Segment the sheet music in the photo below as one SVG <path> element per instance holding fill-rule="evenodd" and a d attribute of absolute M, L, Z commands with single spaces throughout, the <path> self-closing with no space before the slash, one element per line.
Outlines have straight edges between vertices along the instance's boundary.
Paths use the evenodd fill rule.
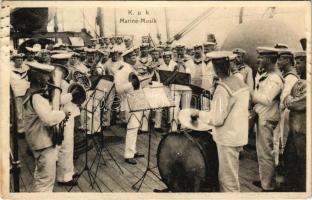
<path fill-rule="evenodd" d="M 149 87 L 145 88 L 142 88 L 144 89 L 134 91 L 127 95 L 127 99 L 129 107 L 132 112 L 136 111 L 154 109 L 162 108 L 167 107 L 173 107 L 174 103 L 171 98 L 170 93 L 166 91 L 165 87 Z"/>
<path fill-rule="evenodd" d="M 165 107 L 173 106 L 174 105 L 170 103 L 168 98 L 163 98 L 168 96 L 167 95 L 165 92 L 163 87 L 158 87 L 154 88 L 143 88 L 143 90 L 151 109 L 155 109 Z"/>
<path fill-rule="evenodd" d="M 127 95 L 127 99 L 129 107 L 131 112 L 143 110 L 147 110 L 150 109 L 150 106 L 143 91 L 144 90 L 136 90 L 128 94 Z"/>

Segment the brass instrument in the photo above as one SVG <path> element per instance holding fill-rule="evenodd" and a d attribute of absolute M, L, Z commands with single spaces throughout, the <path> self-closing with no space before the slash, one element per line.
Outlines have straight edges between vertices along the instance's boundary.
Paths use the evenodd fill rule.
<path fill-rule="evenodd" d="M 55 65 L 55 69 L 52 74 L 52 79 L 54 84 L 49 84 L 50 88 L 51 86 L 53 87 L 52 96 L 52 109 L 55 110 L 60 110 L 60 106 L 61 88 L 61 82 L 65 73 L 66 73 L 66 69 L 57 65 Z M 52 131 L 52 141 L 54 146 L 57 145 L 61 145 L 63 140 L 64 140 L 64 127 L 66 126 L 66 122 L 68 119 L 68 115 L 62 122 L 58 124 L 51 127 Z"/>
<path fill-rule="evenodd" d="M 90 80 L 87 75 L 88 74 L 86 74 L 82 72 L 77 70 L 78 71 L 74 71 L 72 74 L 72 80 L 77 83 L 81 84 L 84 88 L 86 90 L 88 90 L 91 86 L 92 85 Z"/>

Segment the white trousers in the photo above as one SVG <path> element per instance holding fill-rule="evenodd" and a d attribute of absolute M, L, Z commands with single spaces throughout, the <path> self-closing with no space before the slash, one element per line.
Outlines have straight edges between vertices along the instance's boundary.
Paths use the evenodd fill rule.
<path fill-rule="evenodd" d="M 264 119 L 259 118 L 258 125 L 258 129 L 256 137 L 256 146 L 258 161 L 259 168 L 259 172 L 261 184 L 263 189 L 268 190 L 273 190 L 275 187 L 275 167 L 273 145 L 274 132 L 274 128 L 272 124 L 268 122 Z"/>
<path fill-rule="evenodd" d="M 219 164 L 219 170 L 218 175 L 220 187 L 220 192 L 240 192 L 239 174 L 239 152 L 241 151 L 242 147 L 233 147 L 225 146 L 218 144 L 217 145 Z"/>
<path fill-rule="evenodd" d="M 105 107 L 106 109 L 103 114 L 103 121 L 102 119 L 103 124 L 102 125 L 106 127 L 109 127 L 110 125 L 112 109 L 112 107 L 114 100 L 115 94 L 115 90 L 113 89 L 109 94 L 105 103 Z"/>
<path fill-rule="evenodd" d="M 175 107 L 171 108 L 170 109 L 170 118 L 171 128 L 169 132 L 176 132 L 179 123 L 178 119 L 180 108 L 180 101 L 181 103 L 182 109 L 190 108 L 192 93 L 192 91 L 184 91 L 174 90 L 176 91 L 171 91 L 172 99 L 173 97 Z"/>
<path fill-rule="evenodd" d="M 23 113 L 23 98 L 21 95 L 20 97 L 16 97 L 15 99 L 16 105 L 17 123 L 17 129 L 18 133 L 21 133 L 25 132 L 24 126 Z"/>
<path fill-rule="evenodd" d="M 53 192 L 54 182 L 55 184 L 56 170 L 57 150 L 53 147 L 49 147 L 42 150 L 34 150 L 33 152 L 35 159 L 35 167 L 33 183 L 32 191 L 35 192 Z"/>
<path fill-rule="evenodd" d="M 150 113 L 150 110 L 145 110 L 143 116 L 142 121 L 142 125 L 141 130 L 144 131 L 148 131 L 148 121 Z M 155 128 L 161 128 L 162 113 L 162 109 L 157 109 L 155 115 Z"/>
<path fill-rule="evenodd" d="M 131 114 L 127 108 L 126 113 L 126 117 L 128 121 L 125 142 L 124 158 L 126 159 L 129 158 L 133 158 L 135 153 L 136 153 L 136 148 L 137 134 L 142 122 L 143 111 L 133 112 Z"/>
<path fill-rule="evenodd" d="M 74 143 L 74 117 L 70 117 L 66 123 L 66 125 L 64 128 L 64 139 L 62 143 L 63 144 L 58 147 L 58 153 L 57 174 L 57 181 L 62 182 L 67 182 L 71 180 L 72 180 L 72 176 L 74 175 L 74 163 L 73 159 Z"/>
<path fill-rule="evenodd" d="M 99 132 L 101 127 L 99 126 L 101 125 L 100 122 L 101 117 L 100 115 L 101 113 L 99 103 L 100 103 L 99 99 L 94 98 L 94 100 L 91 96 L 92 99 L 89 100 L 89 98 L 89 97 L 92 93 L 92 91 L 89 91 L 87 95 L 87 99 L 89 101 L 87 105 L 87 107 L 83 105 L 83 109 L 81 111 L 81 123 L 82 127 L 88 130 L 87 133 L 89 134 L 97 132 Z M 93 115 L 92 115 L 91 111 L 94 111 Z M 87 109 L 88 111 L 84 110 Z"/>

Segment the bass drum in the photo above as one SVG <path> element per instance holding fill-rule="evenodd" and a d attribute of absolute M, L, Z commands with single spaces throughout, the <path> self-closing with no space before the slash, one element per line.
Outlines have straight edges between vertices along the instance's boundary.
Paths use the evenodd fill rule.
<path fill-rule="evenodd" d="M 157 153 L 157 161 L 158 167 L 162 180 L 171 192 L 214 192 L 218 191 L 218 163 L 217 148 L 215 143 L 212 138 L 212 135 L 207 131 L 203 132 L 195 131 L 184 131 L 179 133 L 170 133 L 164 136 L 160 142 Z"/>

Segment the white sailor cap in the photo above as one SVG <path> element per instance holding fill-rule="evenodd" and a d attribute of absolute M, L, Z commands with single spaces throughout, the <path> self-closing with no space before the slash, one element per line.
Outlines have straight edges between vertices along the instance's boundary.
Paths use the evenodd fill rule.
<path fill-rule="evenodd" d="M 304 57 L 308 56 L 306 55 L 306 51 L 297 51 L 299 52 L 294 52 L 294 54 L 293 52 L 294 58 Z"/>
<path fill-rule="evenodd" d="M 150 44 L 148 43 L 142 43 L 140 46 L 140 48 L 148 48 Z"/>
<path fill-rule="evenodd" d="M 69 45 L 64 43 L 58 42 L 54 44 L 52 48 L 54 49 L 58 49 L 64 47 L 68 47 Z"/>
<path fill-rule="evenodd" d="M 268 56 L 277 56 L 278 54 L 278 49 L 270 47 L 257 47 L 256 50 L 259 55 Z"/>
<path fill-rule="evenodd" d="M 246 52 L 246 51 L 240 48 L 236 48 L 231 51 L 235 54 L 244 54 L 245 56 Z"/>
<path fill-rule="evenodd" d="M 157 46 L 158 49 L 163 50 L 165 49 L 165 46 L 161 44 Z"/>
<path fill-rule="evenodd" d="M 68 59 L 72 57 L 72 53 L 62 53 L 60 54 L 55 54 L 51 56 L 51 63 L 59 64 L 63 64 L 63 65 L 67 63 Z"/>
<path fill-rule="evenodd" d="M 90 53 L 91 54 L 95 52 L 95 49 L 91 48 L 86 48 L 83 50 L 87 53 Z"/>
<path fill-rule="evenodd" d="M 104 55 L 109 55 L 110 53 L 110 51 L 106 49 L 102 48 L 98 48 L 100 49 L 96 49 L 96 51 Z"/>
<path fill-rule="evenodd" d="M 274 48 L 283 49 L 288 49 L 288 45 L 286 44 L 280 43 L 278 43 L 274 45 Z"/>
<path fill-rule="evenodd" d="M 211 52 L 210 52 L 206 54 L 206 58 L 209 58 L 213 60 L 226 59 L 230 60 L 231 58 L 235 58 L 236 55 L 234 54 L 230 51 L 213 51 Z"/>
<path fill-rule="evenodd" d="M 119 45 L 114 45 L 114 46 L 111 50 L 110 52 L 113 53 L 118 52 L 119 53 L 123 53 L 124 49 Z"/>
<path fill-rule="evenodd" d="M 127 40 L 133 40 L 133 37 L 131 36 L 124 36 L 124 40 L 126 41 Z"/>
<path fill-rule="evenodd" d="M 234 61 L 238 55 L 233 53 L 230 55 L 229 54 L 229 59 L 230 61 Z"/>
<path fill-rule="evenodd" d="M 135 52 L 136 48 L 133 47 L 129 49 L 124 52 L 123 53 L 121 56 L 124 57 L 128 55 L 133 52 Z"/>
<path fill-rule="evenodd" d="M 204 41 L 203 46 L 214 46 L 218 43 L 214 42 L 205 42 Z"/>
<path fill-rule="evenodd" d="M 293 57 L 293 54 L 291 50 L 284 48 L 277 48 L 277 50 L 278 56 L 282 56 Z"/>
<path fill-rule="evenodd" d="M 51 55 L 58 54 L 68 53 L 68 51 L 64 50 L 51 50 L 50 53 Z"/>
<path fill-rule="evenodd" d="M 178 48 L 185 48 L 185 45 L 181 43 L 177 43 L 175 47 Z"/>
<path fill-rule="evenodd" d="M 15 51 L 11 57 L 11 59 L 19 58 L 23 58 L 25 55 L 22 53 L 17 53 Z"/>
<path fill-rule="evenodd" d="M 70 57 L 80 57 L 80 54 L 76 52 L 71 52 L 71 54 L 72 56 Z"/>
<path fill-rule="evenodd" d="M 29 52 L 38 53 L 41 49 L 41 45 L 39 44 L 34 44 L 33 47 L 26 47 L 26 48 Z"/>
<path fill-rule="evenodd" d="M 163 54 L 163 56 L 172 56 L 172 52 L 170 51 L 164 51 Z"/>
<path fill-rule="evenodd" d="M 123 36 L 119 35 L 116 35 L 115 38 L 118 39 L 123 39 Z"/>
<path fill-rule="evenodd" d="M 63 77 L 65 77 L 65 78 L 69 75 L 69 71 L 66 66 L 67 66 L 67 63 L 70 57 L 71 59 L 72 55 L 71 53 L 64 53 L 62 54 L 55 54 L 51 56 L 51 63 L 52 65 L 57 66 L 62 68 L 64 73 Z"/>
<path fill-rule="evenodd" d="M 156 47 L 152 47 L 154 48 L 149 49 L 149 53 L 156 52 L 160 52 L 162 50 Z"/>
<path fill-rule="evenodd" d="M 39 53 L 42 54 L 49 54 L 51 51 L 47 49 L 41 49 Z"/>
<path fill-rule="evenodd" d="M 55 68 L 54 66 L 46 64 L 39 63 L 35 61 L 31 62 L 28 62 L 26 63 L 30 68 L 31 69 L 44 72 L 48 72 L 48 73 L 52 72 Z"/>
<path fill-rule="evenodd" d="M 202 44 L 198 43 L 194 45 L 193 48 L 198 48 L 198 47 L 202 48 L 204 46 Z"/>

